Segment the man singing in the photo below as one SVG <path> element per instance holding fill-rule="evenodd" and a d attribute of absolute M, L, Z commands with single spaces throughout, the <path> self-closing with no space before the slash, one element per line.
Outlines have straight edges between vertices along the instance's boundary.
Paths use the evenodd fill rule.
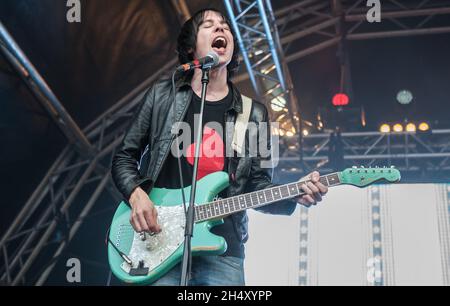
<path fill-rule="evenodd" d="M 195 136 L 192 132 L 191 144 L 185 147 L 180 160 L 181 168 L 177 157 L 172 154 L 174 142 L 171 134 L 174 123 L 178 121 L 185 122 L 194 132 L 194 115 L 200 112 L 201 80 L 202 72 L 199 68 L 177 80 L 176 86 L 176 110 L 174 114 L 172 84 L 170 80 L 163 80 L 156 82 L 143 98 L 142 105 L 134 117 L 127 133 L 113 160 L 112 167 L 112 174 L 115 184 L 132 209 L 130 222 L 136 232 L 159 232 L 161 229 L 157 219 L 158 213 L 148 194 L 153 186 L 163 188 L 181 188 L 180 169 L 185 187 L 192 183 L 193 169 L 193 157 L 191 153 L 195 151 Z M 238 51 L 235 36 L 225 15 L 214 9 L 206 9 L 198 12 L 184 24 L 178 37 L 177 49 L 180 63 L 185 63 L 205 56 L 213 50 L 219 57 L 219 65 L 211 70 L 204 109 L 203 126 L 203 144 L 214 144 L 213 148 L 201 147 L 202 155 L 200 159 L 197 180 L 215 171 L 224 171 L 229 174 L 230 186 L 219 195 L 223 197 L 229 197 L 274 186 L 271 182 L 271 169 L 261 166 L 262 156 L 227 156 L 225 144 L 228 144 L 225 125 L 236 121 L 237 116 L 243 112 L 243 103 L 241 95 L 230 79 L 233 73 L 238 67 Z M 192 273 L 189 285 L 244 285 L 244 243 L 248 240 L 247 215 L 244 211 L 227 216 L 222 224 L 210 229 L 214 234 L 224 237 L 227 244 L 227 251 L 222 256 L 195 256 L 192 260 Z M 309 175 L 312 181 L 302 186 L 305 195 L 296 199 L 278 202 L 257 209 L 266 213 L 288 215 L 293 213 L 298 203 L 306 206 L 315 205 L 327 191 L 327 187 L 319 183 L 319 172 L 314 172 Z M 269 121 L 267 108 L 257 101 L 252 101 L 250 115 L 248 121 L 257 124 Z M 176 285 L 180 284 L 181 264 L 178 264 L 164 276 L 155 282 L 155 285 Z M 138 165 L 144 150 L 148 146 L 148 168 L 144 174 L 139 172 Z M 267 143 L 271 143 L 268 133 L 257 137 L 267 137 Z M 213 123 L 220 124 L 223 128 L 218 130 Z M 246 133 L 245 143 L 249 142 L 249 133 Z M 209 150 L 214 154 L 203 154 Z"/>

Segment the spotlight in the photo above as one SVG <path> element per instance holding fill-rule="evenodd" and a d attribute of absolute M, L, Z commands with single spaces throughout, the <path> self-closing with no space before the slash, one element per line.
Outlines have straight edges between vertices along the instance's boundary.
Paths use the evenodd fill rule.
<path fill-rule="evenodd" d="M 411 103 L 413 99 L 413 95 L 412 95 L 411 91 L 407 90 L 402 90 L 398 92 L 397 97 L 397 101 L 401 104 L 406 105 Z"/>
<path fill-rule="evenodd" d="M 332 104 L 337 107 L 342 106 L 348 105 L 349 103 L 349 97 L 344 93 L 339 93 L 335 95 L 332 100 Z"/>
<path fill-rule="evenodd" d="M 309 135 L 309 131 L 307 129 L 303 129 L 302 134 L 304 135 L 302 136 L 306 136 L 305 137 Z"/>
<path fill-rule="evenodd" d="M 287 137 L 293 137 L 294 135 L 295 134 L 291 131 L 287 131 L 286 134 Z"/>
<path fill-rule="evenodd" d="M 429 130 L 430 128 L 429 124 L 425 122 L 421 122 L 423 123 L 420 123 L 418 127 L 419 131 L 420 131 L 424 132 Z"/>
<path fill-rule="evenodd" d="M 416 130 L 416 125 L 413 123 L 408 123 L 406 126 L 406 131 L 409 132 L 415 132 Z"/>
<path fill-rule="evenodd" d="M 403 127 L 402 125 L 398 123 L 399 124 L 395 124 L 393 127 L 393 131 L 396 132 L 401 132 L 403 131 Z"/>
<path fill-rule="evenodd" d="M 382 124 L 380 127 L 380 132 L 383 133 L 389 133 L 391 130 L 389 125 L 387 124 Z"/>
<path fill-rule="evenodd" d="M 273 111 L 278 112 L 282 110 L 283 110 L 286 105 L 286 101 L 284 97 L 280 96 L 276 97 L 271 100 L 271 107 Z"/>

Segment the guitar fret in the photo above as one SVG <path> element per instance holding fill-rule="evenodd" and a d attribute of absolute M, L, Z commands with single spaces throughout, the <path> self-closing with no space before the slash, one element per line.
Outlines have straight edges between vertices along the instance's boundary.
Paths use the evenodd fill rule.
<path fill-rule="evenodd" d="M 207 208 L 210 215 L 210 218 L 213 218 L 214 216 L 214 212 L 213 203 L 209 203 Z"/>
<path fill-rule="evenodd" d="M 281 195 L 282 198 L 290 196 L 289 195 L 289 190 L 287 186 L 285 185 L 283 185 L 279 187 Z"/>
<path fill-rule="evenodd" d="M 260 204 L 266 202 L 265 198 L 264 191 L 258 191 L 257 193 L 259 200 L 259 202 Z"/>
<path fill-rule="evenodd" d="M 216 216 L 220 216 L 221 214 L 220 209 L 220 205 L 219 200 L 216 200 L 214 205 L 215 207 L 215 214 Z"/>
<path fill-rule="evenodd" d="M 297 194 L 300 194 L 303 192 L 301 191 L 300 190 L 299 183 L 296 183 L 295 185 L 297 189 L 297 193 L 298 192 Z"/>
<path fill-rule="evenodd" d="M 243 196 L 239 196 L 239 205 L 238 210 L 240 210 L 240 208 L 245 208 L 245 201 Z"/>
<path fill-rule="evenodd" d="M 327 177 L 330 183 L 329 185 L 331 186 L 337 184 L 339 184 L 340 183 L 338 175 L 335 173 L 328 175 Z"/>
<path fill-rule="evenodd" d="M 256 192 L 252 192 L 251 197 L 252 197 L 252 201 L 254 206 L 257 205 L 259 205 L 259 200 L 258 196 Z"/>
<path fill-rule="evenodd" d="M 209 218 L 214 218 L 214 211 L 213 206 L 210 202 L 207 207 L 207 211 L 208 211 Z"/>
<path fill-rule="evenodd" d="M 214 203 L 210 203 L 209 206 L 211 217 L 214 218 L 215 216 Z"/>
<path fill-rule="evenodd" d="M 205 218 L 207 218 L 206 209 L 204 205 L 202 205 L 201 208 L 202 217 Z"/>
<path fill-rule="evenodd" d="M 204 218 L 203 210 L 203 206 L 198 206 L 197 209 L 199 212 L 199 218 L 202 219 Z"/>
<path fill-rule="evenodd" d="M 281 199 L 280 192 L 280 191 L 279 187 L 276 187 L 272 189 L 274 195 L 274 199 L 276 200 Z"/>
<path fill-rule="evenodd" d="M 273 200 L 272 192 L 271 189 L 266 189 L 265 191 L 264 189 L 264 194 L 266 198 L 266 202 L 272 202 Z"/>
<path fill-rule="evenodd" d="M 225 214 L 224 213 L 224 211 L 223 202 L 225 201 L 221 200 L 219 201 L 218 202 L 219 210 L 221 215 Z"/>
<path fill-rule="evenodd" d="M 320 177 L 319 180 L 319 182 L 325 185 L 326 185 L 326 181 L 325 177 Z"/>
<path fill-rule="evenodd" d="M 237 197 L 233 199 L 236 201 L 233 201 L 233 211 L 237 211 L 239 208 L 238 198 Z"/>
<path fill-rule="evenodd" d="M 251 195 L 247 194 L 244 197 L 244 204 L 246 208 L 247 206 L 247 208 L 252 206 L 250 196 Z"/>
<path fill-rule="evenodd" d="M 297 188 L 297 192 L 295 188 L 296 184 L 290 184 L 289 187 L 289 192 L 291 196 L 293 195 L 295 195 L 293 196 L 298 195 L 298 186 Z"/>
<path fill-rule="evenodd" d="M 206 208 L 207 212 L 207 214 L 208 218 L 212 217 L 212 211 L 210 207 L 212 205 L 208 204 Z"/>

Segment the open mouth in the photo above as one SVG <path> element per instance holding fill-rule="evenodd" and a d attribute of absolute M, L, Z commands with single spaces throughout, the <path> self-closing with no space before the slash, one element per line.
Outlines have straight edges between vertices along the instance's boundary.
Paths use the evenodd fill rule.
<path fill-rule="evenodd" d="M 224 37 L 220 36 L 217 36 L 213 41 L 211 47 L 216 51 L 220 52 L 224 52 L 227 46 L 227 41 Z"/>

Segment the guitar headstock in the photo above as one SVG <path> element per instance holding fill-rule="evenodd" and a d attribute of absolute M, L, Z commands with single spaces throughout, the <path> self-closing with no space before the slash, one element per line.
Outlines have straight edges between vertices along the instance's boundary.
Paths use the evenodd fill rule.
<path fill-rule="evenodd" d="M 389 168 L 383 167 L 385 168 L 366 168 L 362 167 L 358 168 L 356 167 L 346 169 L 340 173 L 340 180 L 342 184 L 348 184 L 353 185 L 359 187 L 364 187 L 376 182 L 384 180 L 388 182 L 393 183 L 400 181 L 401 175 L 398 169 L 395 169 L 393 166 Z"/>

